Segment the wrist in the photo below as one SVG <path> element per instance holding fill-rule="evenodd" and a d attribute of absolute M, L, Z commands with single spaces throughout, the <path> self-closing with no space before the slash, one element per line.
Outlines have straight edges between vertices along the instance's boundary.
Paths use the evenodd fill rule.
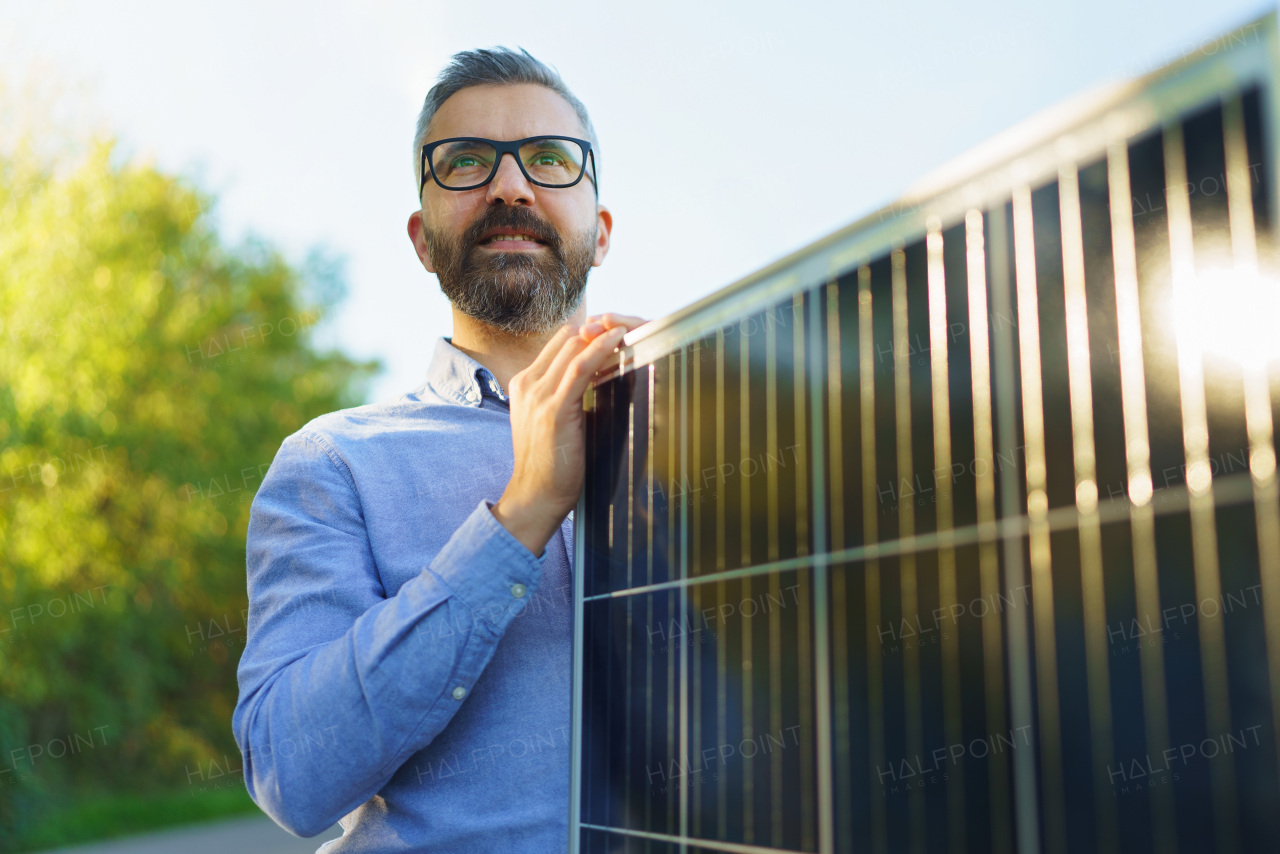
<path fill-rule="evenodd" d="M 491 508 L 491 512 L 497 521 L 536 557 L 541 557 L 546 545 L 559 527 L 561 521 L 547 517 L 545 509 L 508 496 L 504 494 Z"/>

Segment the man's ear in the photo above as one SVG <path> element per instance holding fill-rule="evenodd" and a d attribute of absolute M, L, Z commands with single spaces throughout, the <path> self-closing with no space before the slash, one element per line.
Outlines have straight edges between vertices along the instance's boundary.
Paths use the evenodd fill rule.
<path fill-rule="evenodd" d="M 611 233 L 613 224 L 611 212 L 602 205 L 597 205 L 597 238 L 592 266 L 601 266 L 610 247 Z"/>
<path fill-rule="evenodd" d="M 425 238 L 425 229 L 422 219 L 422 212 L 419 210 L 412 213 L 409 217 L 407 226 L 408 234 L 414 246 L 416 253 L 427 272 L 436 273 L 430 257 L 430 253 Z"/>

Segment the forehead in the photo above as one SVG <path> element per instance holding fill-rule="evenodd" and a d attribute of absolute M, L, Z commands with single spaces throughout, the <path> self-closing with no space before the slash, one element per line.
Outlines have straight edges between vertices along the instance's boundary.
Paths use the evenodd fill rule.
<path fill-rule="evenodd" d="M 472 86 L 462 89 L 446 100 L 433 117 L 426 142 L 455 137 L 480 137 L 502 140 L 510 140 L 542 135 L 567 135 L 585 139 L 586 134 L 575 112 L 565 99 L 546 87 L 534 84 Z"/>

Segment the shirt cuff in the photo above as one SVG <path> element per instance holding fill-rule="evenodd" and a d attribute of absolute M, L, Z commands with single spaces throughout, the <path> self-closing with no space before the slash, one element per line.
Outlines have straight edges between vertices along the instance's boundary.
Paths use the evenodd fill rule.
<path fill-rule="evenodd" d="M 536 557 L 497 520 L 491 509 L 493 502 L 483 499 L 432 562 L 430 569 L 481 620 L 503 633 L 511 621 L 522 612 L 536 592 L 548 551 Z"/>

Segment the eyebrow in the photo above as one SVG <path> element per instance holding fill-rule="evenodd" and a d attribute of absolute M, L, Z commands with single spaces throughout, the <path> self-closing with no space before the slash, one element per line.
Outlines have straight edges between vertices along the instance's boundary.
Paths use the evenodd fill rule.
<path fill-rule="evenodd" d="M 480 147 L 484 146 L 486 143 L 470 140 L 464 140 L 446 144 L 440 147 L 447 153 L 452 153 Z"/>
<path fill-rule="evenodd" d="M 552 135 L 527 138 L 529 142 L 550 147 L 570 148 L 570 145 L 566 138 Z M 460 140 L 443 145 L 440 147 L 448 151 L 464 150 L 470 147 L 474 147 L 487 144 L 485 142 L 474 140 Z"/>

